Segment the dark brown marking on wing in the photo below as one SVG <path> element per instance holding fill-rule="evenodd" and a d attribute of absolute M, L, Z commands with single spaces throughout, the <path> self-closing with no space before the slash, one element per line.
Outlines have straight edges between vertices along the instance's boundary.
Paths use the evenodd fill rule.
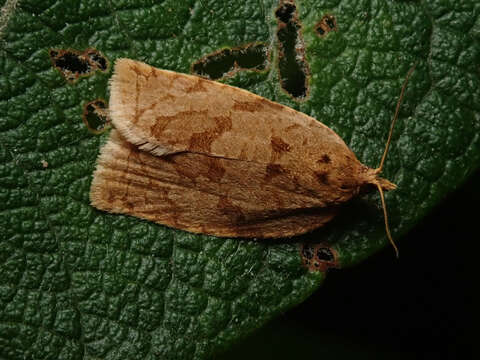
<path fill-rule="evenodd" d="M 282 111 L 282 112 L 286 110 L 291 110 L 288 108 L 280 104 L 269 100 L 265 98 L 261 98 L 259 101 L 262 105 L 271 109 L 274 110 Z"/>
<path fill-rule="evenodd" d="M 149 108 L 140 110 L 139 104 L 140 98 L 140 94 L 142 86 L 139 80 L 140 77 L 144 78 L 144 82 L 146 83 L 150 77 L 155 73 L 154 67 L 150 67 L 150 73 L 146 73 L 145 71 L 141 70 L 139 66 L 136 63 L 129 66 L 130 70 L 136 74 L 135 83 L 135 112 L 133 120 L 132 118 L 132 123 L 135 124 L 139 121 L 140 117 Z M 158 102 L 154 102 L 150 107 L 153 108 Z"/>
<path fill-rule="evenodd" d="M 229 199 L 225 197 L 221 197 L 218 202 L 217 205 L 218 210 L 222 212 L 222 214 L 228 217 L 230 222 L 234 225 L 245 223 L 245 217 L 242 211 L 242 208 L 233 204 Z"/>
<path fill-rule="evenodd" d="M 159 159 L 167 163 L 171 164 L 175 164 L 176 162 L 176 155 L 179 155 L 175 153 L 173 154 L 169 154 L 159 157 Z"/>
<path fill-rule="evenodd" d="M 142 71 L 137 64 L 132 64 L 129 66 L 132 71 L 136 73 L 137 77 L 142 77 L 146 80 L 148 80 L 154 73 L 153 67 L 149 67 L 150 69 L 150 73 L 146 73 L 143 69 Z"/>
<path fill-rule="evenodd" d="M 331 158 L 326 154 L 325 154 L 316 162 L 319 163 L 327 164 L 331 163 Z"/>
<path fill-rule="evenodd" d="M 280 137 L 272 136 L 271 139 L 271 144 L 272 150 L 276 153 L 280 154 L 285 152 L 289 152 L 291 147 L 290 146 L 290 145 L 283 141 Z"/>
<path fill-rule="evenodd" d="M 152 137 L 159 138 L 161 137 L 161 135 L 169 123 L 171 121 L 177 117 L 176 115 L 172 116 L 158 116 L 156 117 L 156 121 L 154 125 L 152 125 L 150 130 Z"/>
<path fill-rule="evenodd" d="M 185 166 L 185 165 L 182 160 L 181 160 L 177 162 L 175 157 L 173 158 L 172 159 L 172 163 L 176 172 L 182 177 L 189 179 L 193 184 L 196 184 L 196 180 L 199 174 L 199 169 L 195 168 L 191 166 Z"/>
<path fill-rule="evenodd" d="M 208 110 L 204 110 L 198 111 L 189 110 L 187 111 L 180 112 L 174 115 L 168 116 L 157 116 L 155 124 L 151 126 L 150 130 L 152 137 L 161 138 L 162 133 L 171 121 L 179 119 L 183 119 L 187 124 L 192 117 L 201 117 L 205 118 L 205 122 L 207 120 Z"/>
<path fill-rule="evenodd" d="M 328 177 L 328 173 L 325 171 L 317 171 L 314 173 L 318 181 L 323 184 L 328 185 L 329 183 Z"/>
<path fill-rule="evenodd" d="M 143 108 L 137 112 L 135 116 L 136 116 L 136 123 L 141 118 L 146 111 L 153 110 L 157 104 L 156 102 L 153 102 L 150 106 Z"/>
<path fill-rule="evenodd" d="M 169 209 L 164 212 L 172 215 L 168 217 L 168 222 L 173 224 L 173 226 L 178 227 L 178 220 L 179 218 L 177 209 L 177 205 L 174 201 L 169 198 L 168 190 L 164 189 L 160 190 L 161 192 L 161 197 L 165 203 L 169 205 Z"/>
<path fill-rule="evenodd" d="M 243 146 L 239 156 L 239 160 L 247 160 L 248 158 L 248 152 L 246 146 Z"/>
<path fill-rule="evenodd" d="M 242 102 L 235 100 L 234 99 L 234 104 L 232 108 L 234 110 L 242 111 L 247 112 L 255 112 L 259 111 L 263 109 L 263 106 L 261 102 L 257 101 L 252 101 Z"/>
<path fill-rule="evenodd" d="M 218 116 L 213 118 L 215 124 L 215 128 L 211 129 L 201 132 L 192 134 L 190 139 L 189 150 L 192 152 L 210 152 L 212 143 L 225 132 L 228 131 L 232 128 L 232 121 L 230 117 L 226 116 Z"/>
<path fill-rule="evenodd" d="M 206 158 L 206 162 L 208 165 L 208 171 L 205 175 L 212 181 L 218 183 L 223 177 L 226 171 L 221 162 L 219 158 L 212 157 L 208 157 Z"/>
<path fill-rule="evenodd" d="M 204 79 L 198 78 L 194 85 L 193 86 L 186 89 L 185 91 L 186 93 L 197 92 L 206 92 L 208 91 L 205 87 L 204 85 L 206 81 Z"/>
<path fill-rule="evenodd" d="M 278 164 L 269 164 L 266 166 L 266 170 L 265 181 L 267 182 L 274 178 L 274 177 L 287 174 L 289 172 L 288 171 Z"/>
<path fill-rule="evenodd" d="M 297 124 L 293 124 L 291 125 L 286 128 L 285 127 L 285 131 L 290 132 L 288 131 L 292 131 L 296 129 L 302 128 L 301 125 Z"/>

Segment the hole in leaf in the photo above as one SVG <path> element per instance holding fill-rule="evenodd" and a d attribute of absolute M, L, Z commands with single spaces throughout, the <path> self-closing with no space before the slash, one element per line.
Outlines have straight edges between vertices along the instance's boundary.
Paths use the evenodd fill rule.
<path fill-rule="evenodd" d="M 306 97 L 308 93 L 308 81 L 309 67 L 305 57 L 305 47 L 301 32 L 301 25 L 299 21 L 295 3 L 292 1 L 283 0 L 275 12 L 278 24 L 277 33 L 279 52 L 279 58 L 278 67 L 281 85 L 284 90 L 293 97 L 297 99 L 302 99 Z"/>
<path fill-rule="evenodd" d="M 53 59 L 56 67 L 61 69 L 64 74 L 70 73 L 71 74 L 77 73 L 79 74 L 83 74 L 87 73 L 91 70 L 91 66 L 88 60 L 76 54 L 70 53 L 72 52 L 67 52 L 60 54 L 57 52 L 55 52 L 56 56 Z"/>
<path fill-rule="evenodd" d="M 108 127 L 110 123 L 108 116 L 108 111 L 106 103 L 103 99 L 96 99 L 84 105 L 83 116 L 83 121 L 89 130 L 90 131 L 95 134 L 99 134 L 105 131 Z"/>
<path fill-rule="evenodd" d="M 313 247 L 308 244 L 304 244 L 301 253 L 304 259 L 308 261 L 312 259 L 314 255 Z"/>
<path fill-rule="evenodd" d="M 84 76 L 88 76 L 99 70 L 105 72 L 108 68 L 108 61 L 98 50 L 89 48 L 83 52 L 74 50 L 50 49 L 49 53 L 53 66 L 59 70 L 60 72 L 68 82 L 73 83 L 81 77 Z"/>
<path fill-rule="evenodd" d="M 91 49 L 87 50 L 87 55 L 90 60 L 90 63 L 94 64 L 98 69 L 102 71 L 106 71 L 108 67 L 108 63 L 106 58 L 97 51 L 95 50 Z"/>
<path fill-rule="evenodd" d="M 337 31 L 337 26 L 336 19 L 333 15 L 327 14 L 322 17 L 322 18 L 315 26 L 315 30 L 318 35 L 322 37 L 326 36 L 329 32 L 333 31 Z"/>
<path fill-rule="evenodd" d="M 301 252 L 300 250 L 303 265 L 311 271 L 319 271 L 326 272 L 330 268 L 339 268 L 338 257 L 336 251 L 327 245 L 323 243 L 315 244 L 310 244 L 306 243 L 301 245 Z"/>
<path fill-rule="evenodd" d="M 278 20 L 282 21 L 283 23 L 287 23 L 291 21 L 296 10 L 296 8 L 295 4 L 286 2 L 282 5 L 276 10 L 275 14 Z"/>
<path fill-rule="evenodd" d="M 200 76 L 215 80 L 232 76 L 238 71 L 245 70 L 262 71 L 266 69 L 268 64 L 268 49 L 264 43 L 251 43 L 241 47 L 231 48 L 225 49 L 209 54 L 192 64 L 191 72 Z"/>
<path fill-rule="evenodd" d="M 316 255 L 318 260 L 322 261 L 326 261 L 330 262 L 335 261 L 335 257 L 334 256 L 331 249 L 327 247 L 322 247 L 318 249 L 317 248 Z"/>

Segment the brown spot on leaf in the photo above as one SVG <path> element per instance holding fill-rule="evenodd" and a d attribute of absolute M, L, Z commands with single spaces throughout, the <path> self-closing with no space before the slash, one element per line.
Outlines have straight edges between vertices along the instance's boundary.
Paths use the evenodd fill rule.
<path fill-rule="evenodd" d="M 317 34 L 321 37 L 325 37 L 329 32 L 333 31 L 337 31 L 337 24 L 336 19 L 333 15 L 327 14 L 322 17 L 322 18 L 315 26 L 315 30 Z"/>

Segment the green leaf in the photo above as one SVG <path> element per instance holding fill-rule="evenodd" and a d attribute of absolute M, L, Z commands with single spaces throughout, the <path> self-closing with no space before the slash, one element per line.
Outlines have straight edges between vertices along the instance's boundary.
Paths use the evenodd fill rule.
<path fill-rule="evenodd" d="M 271 64 L 265 72 L 238 71 L 228 82 L 298 109 L 319 119 L 338 133 L 349 144 L 362 162 L 374 168 L 379 162 L 402 83 L 410 66 L 418 64 L 409 85 L 383 175 L 400 187 L 386 196 L 393 236 L 398 239 L 472 172 L 480 161 L 480 87 L 479 80 L 480 48 L 480 8 L 474 0 L 458 1 L 296 1 L 310 73 L 308 98 L 300 103 L 281 89 L 276 63 L 280 54 L 277 47 L 275 10 L 279 2 L 271 0 L 220 1 L 168 0 L 77 1 L 21 0 L 14 11 L 10 0 L 0 2 L 12 9 L 1 16 L 0 33 L 0 357 L 11 359 L 122 359 L 206 359 L 223 350 L 285 310 L 299 303 L 321 285 L 324 273 L 304 269 L 298 244 L 306 240 L 331 243 L 343 267 L 359 263 L 387 244 L 378 195 L 364 196 L 345 207 L 341 215 L 327 227 L 299 239 L 263 242 L 197 236 L 129 217 L 102 213 L 89 206 L 88 191 L 98 151 L 107 136 L 90 133 L 82 120 L 83 106 L 96 99 L 108 99 L 108 80 L 112 72 L 97 71 L 70 84 L 50 63 L 49 49 L 98 50 L 112 63 L 119 57 L 131 57 L 161 68 L 189 73 L 192 63 L 213 52 L 259 42 L 269 44 Z M 336 17 L 337 29 L 320 38 L 314 27 L 326 13 Z"/>

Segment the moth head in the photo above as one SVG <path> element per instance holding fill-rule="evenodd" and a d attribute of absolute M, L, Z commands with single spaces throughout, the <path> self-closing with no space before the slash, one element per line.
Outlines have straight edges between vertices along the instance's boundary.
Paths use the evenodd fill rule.
<path fill-rule="evenodd" d="M 370 171 L 366 180 L 367 184 L 372 185 L 377 189 L 379 185 L 380 186 L 382 190 L 386 191 L 395 190 L 397 187 L 397 185 L 393 183 L 389 180 L 380 176 L 378 170 L 379 169 L 369 169 Z"/>

